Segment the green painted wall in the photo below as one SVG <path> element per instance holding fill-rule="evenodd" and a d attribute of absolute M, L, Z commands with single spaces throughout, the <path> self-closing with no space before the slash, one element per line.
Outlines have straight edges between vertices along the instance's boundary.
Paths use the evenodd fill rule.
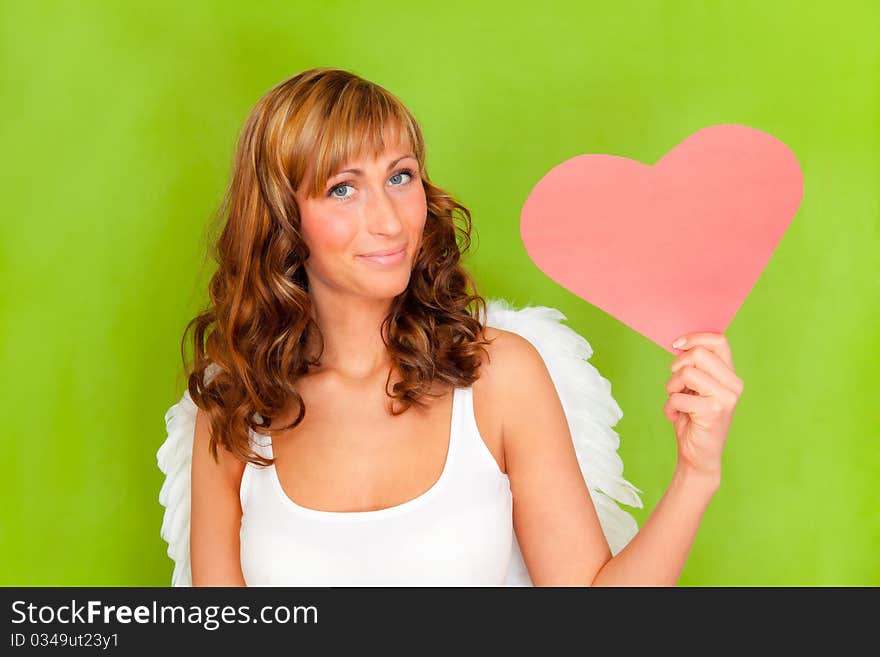
<path fill-rule="evenodd" d="M 806 177 L 803 204 L 771 262 L 727 332 L 738 373 L 746 383 L 727 446 L 723 485 L 710 505 L 680 583 L 688 585 L 880 585 L 880 441 L 877 373 L 880 365 L 880 5 L 874 2 L 586 2 L 534 4 L 480 2 L 358 3 L 119 3 L 5 2 L 0 13 L 0 66 L 3 217 L 0 221 L 0 355 L 3 465 L 0 552 L 1 585 L 166 585 L 172 568 L 159 535 L 162 512 L 157 497 L 162 480 L 154 455 L 164 438 L 163 412 L 181 395 L 178 348 L 181 332 L 204 298 L 204 227 L 220 200 L 237 131 L 256 98 L 274 84 L 310 66 L 340 65 L 386 86 L 410 105 L 426 132 L 430 175 L 472 209 L 477 233 L 470 264 L 485 296 L 559 307 L 596 350 L 592 361 L 609 380 L 625 415 L 617 426 L 628 478 L 644 490 L 645 509 L 633 511 L 641 525 L 663 493 L 675 463 L 675 435 L 661 411 L 672 357 L 622 324 L 552 283 L 531 263 L 519 239 L 519 210 L 533 184 L 551 167 L 577 154 L 601 151 L 652 163 L 687 135 L 705 125 L 729 122 L 751 125 L 783 139 L 798 157 Z"/>

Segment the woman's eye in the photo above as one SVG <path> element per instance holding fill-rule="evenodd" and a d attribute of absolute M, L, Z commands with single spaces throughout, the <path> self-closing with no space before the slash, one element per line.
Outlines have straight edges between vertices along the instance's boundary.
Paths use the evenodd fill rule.
<path fill-rule="evenodd" d="M 412 171 L 408 170 L 410 169 L 405 169 L 392 176 L 391 180 L 400 176 L 404 175 L 409 176 L 411 181 L 413 176 Z"/>
<path fill-rule="evenodd" d="M 335 193 L 338 191 L 343 190 L 347 187 L 352 187 L 352 185 L 348 183 L 340 183 L 329 190 L 328 195 L 329 196 L 342 200 L 346 200 L 350 198 L 350 195 Z M 398 172 L 388 180 L 394 181 L 402 176 L 409 176 L 409 180 L 403 182 L 399 182 L 393 185 L 395 186 L 401 186 L 411 181 L 413 177 L 413 172 L 409 169 L 405 169 Z"/>
<path fill-rule="evenodd" d="M 336 191 L 344 189 L 346 187 L 351 187 L 347 184 L 341 184 L 336 186 L 331 189 L 328 195 L 338 198 L 343 199 L 348 196 L 335 194 Z"/>

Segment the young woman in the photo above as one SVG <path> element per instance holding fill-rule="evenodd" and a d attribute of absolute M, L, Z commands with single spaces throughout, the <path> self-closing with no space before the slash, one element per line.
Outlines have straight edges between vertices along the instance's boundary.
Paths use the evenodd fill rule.
<path fill-rule="evenodd" d="M 733 373 L 728 345 L 721 335 L 697 334 L 674 363 L 665 410 L 679 438 L 679 460 L 670 488 L 637 536 L 613 558 L 579 466 L 564 409 L 541 355 L 527 339 L 478 320 L 485 303 L 459 260 L 471 243 L 469 211 L 429 180 L 420 126 L 400 100 L 383 88 L 344 70 L 316 67 L 271 88 L 256 104 L 242 130 L 222 214 L 226 221 L 216 245 L 217 270 L 210 283 L 210 306 L 189 324 L 194 351 L 187 392 L 197 407 L 192 443 L 190 556 L 192 585 L 501 585 L 505 582 L 514 536 L 534 585 L 675 584 L 683 566 L 703 512 L 720 482 L 721 451 L 743 382 Z"/>

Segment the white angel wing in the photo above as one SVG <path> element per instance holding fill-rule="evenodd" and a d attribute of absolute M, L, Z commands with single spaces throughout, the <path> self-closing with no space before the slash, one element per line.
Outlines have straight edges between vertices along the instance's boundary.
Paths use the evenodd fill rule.
<path fill-rule="evenodd" d="M 617 502 L 638 508 L 643 506 L 638 493 L 643 492 L 623 478 L 623 463 L 618 453 L 619 437 L 613 428 L 624 415 L 611 393 L 611 385 L 588 360 L 594 352 L 587 340 L 570 327 L 559 322 L 567 317 L 557 309 L 548 307 L 529 307 L 515 309 L 504 299 L 487 300 L 486 325 L 516 333 L 528 340 L 541 355 L 552 379 L 566 415 L 580 467 L 613 555 L 617 554 L 637 534 L 638 528 L 635 518 L 618 506 Z M 530 586 L 531 582 L 524 564 L 518 543 L 516 541 L 506 584 L 513 586 Z"/>
<path fill-rule="evenodd" d="M 565 317 L 559 310 L 547 307 L 529 307 L 514 309 L 503 299 L 487 300 L 487 325 L 517 333 L 531 342 L 543 358 L 564 408 L 578 459 L 605 535 L 613 554 L 617 554 L 638 531 L 637 523 L 631 515 L 617 506 L 617 501 L 641 509 L 640 490 L 623 478 L 623 462 L 618 454 L 619 438 L 612 428 L 624 415 L 611 394 L 611 384 L 586 360 L 594 353 L 586 339 L 569 327 L 560 323 Z M 167 437 L 157 453 L 158 466 L 166 477 L 159 494 L 159 502 L 165 509 L 160 535 L 168 544 L 167 554 L 175 562 L 171 586 L 191 586 L 190 549 L 190 475 L 193 438 L 197 408 L 186 390 L 180 401 L 169 408 L 165 416 Z M 532 585 L 515 536 L 513 551 L 506 584 L 510 586 L 528 586 Z M 209 367 L 205 380 L 210 380 L 215 370 Z"/>
<path fill-rule="evenodd" d="M 158 466 L 166 477 L 159 494 L 159 502 L 165 509 L 160 535 L 168 544 L 167 554 L 174 562 L 171 586 L 191 586 L 190 551 L 190 484 L 193 441 L 197 409 L 187 389 L 179 402 L 170 407 L 165 415 L 167 437 L 157 453 Z"/>

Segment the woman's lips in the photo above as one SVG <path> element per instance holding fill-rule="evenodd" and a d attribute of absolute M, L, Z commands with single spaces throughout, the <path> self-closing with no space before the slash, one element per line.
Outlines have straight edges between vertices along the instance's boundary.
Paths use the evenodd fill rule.
<path fill-rule="evenodd" d="M 402 250 L 386 255 L 368 256 L 362 255 L 356 256 L 367 262 L 385 266 L 398 264 L 404 260 L 406 253 L 406 247 L 400 249 Z"/>

